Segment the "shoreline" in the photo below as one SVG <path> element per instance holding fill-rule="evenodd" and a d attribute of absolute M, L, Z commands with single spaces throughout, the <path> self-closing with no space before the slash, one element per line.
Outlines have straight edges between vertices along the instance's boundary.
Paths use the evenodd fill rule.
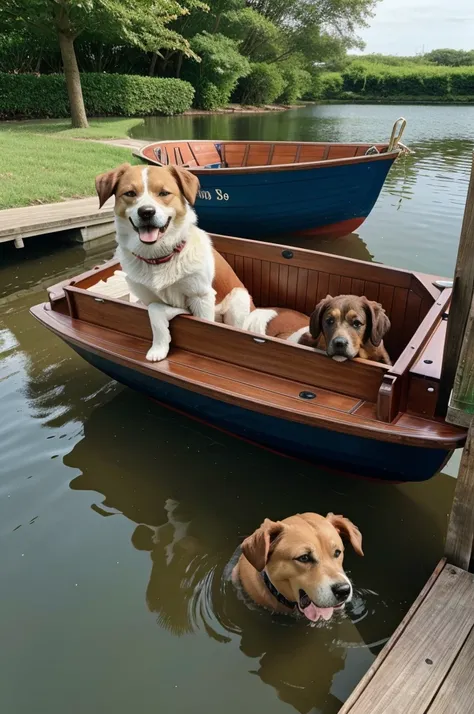
<path fill-rule="evenodd" d="M 302 108 L 306 105 L 303 103 L 300 104 L 288 105 L 267 105 L 259 106 L 249 105 L 231 104 L 219 109 L 214 110 L 190 109 L 177 116 L 211 115 L 226 114 L 235 114 L 233 113 L 245 114 L 266 113 L 287 111 L 288 110 Z"/>
<path fill-rule="evenodd" d="M 426 98 L 412 98 L 408 97 L 402 98 L 390 98 L 386 97 L 376 98 L 345 98 L 335 99 L 337 98 L 315 100 L 307 103 L 314 104 L 367 104 L 394 105 L 399 104 L 408 105 L 447 106 L 466 106 L 474 105 L 474 97 L 464 99 L 436 99 L 430 100 Z"/>

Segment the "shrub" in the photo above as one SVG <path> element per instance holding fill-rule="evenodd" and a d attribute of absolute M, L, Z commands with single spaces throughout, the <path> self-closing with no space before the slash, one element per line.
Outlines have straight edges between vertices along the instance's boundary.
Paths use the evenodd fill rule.
<path fill-rule="evenodd" d="M 182 73 L 183 77 L 192 83 L 196 90 L 195 107 L 203 109 L 212 110 L 227 104 L 234 89 L 240 77 L 245 76 L 250 70 L 250 62 L 239 53 L 237 42 L 223 35 L 204 32 L 195 36 L 191 41 L 192 50 L 201 58 L 201 63 L 191 60 L 186 60 Z"/>
<path fill-rule="evenodd" d="M 277 66 L 260 63 L 256 63 L 251 66 L 251 72 L 244 78 L 240 80 L 237 94 L 237 98 L 244 104 L 254 105 L 271 104 L 282 94 L 286 87 L 286 81 Z"/>
<path fill-rule="evenodd" d="M 321 98 L 325 99 L 338 98 L 343 90 L 343 79 L 341 74 L 337 72 L 333 72 L 329 73 L 325 73 L 321 75 Z"/>
<path fill-rule="evenodd" d="M 198 108 L 204 109 L 210 111 L 216 110 L 226 105 L 229 101 L 229 97 L 228 93 L 225 89 L 221 89 L 210 81 L 206 80 L 202 80 L 195 88 L 197 98 L 195 103 Z"/>
<path fill-rule="evenodd" d="M 381 97 L 448 98 L 454 95 L 468 95 L 473 93 L 474 69 L 468 68 L 464 69 L 426 65 L 415 65 L 391 66 L 374 63 L 353 62 L 343 73 L 344 87 L 345 92 L 353 92 L 362 97 L 372 98 Z M 463 80 L 458 79 L 462 74 Z"/>
<path fill-rule="evenodd" d="M 461 69 L 452 72 L 451 79 L 451 90 L 453 95 L 469 95 L 474 98 L 474 73 L 473 69 Z"/>
<path fill-rule="evenodd" d="M 284 104 L 292 104 L 306 94 L 311 85 L 311 77 L 310 73 L 297 67 L 285 67 L 282 72 L 283 79 L 286 82 L 286 86 L 283 92 L 277 99 L 278 102 Z"/>
<path fill-rule="evenodd" d="M 168 78 L 156 78 L 127 75 L 90 74 L 81 74 L 82 89 L 87 113 L 92 116 L 110 115 L 119 116 L 140 116 L 150 114 L 172 115 L 184 112 L 191 106 L 194 93 L 193 87 L 188 83 L 181 80 Z M 69 117 L 69 105 L 64 76 L 60 75 L 10 74 L 0 73 L 0 118 L 24 117 L 28 118 Z"/>
<path fill-rule="evenodd" d="M 307 94 L 308 98 L 315 100 L 322 99 L 332 99 L 341 98 L 343 87 L 343 81 L 341 73 L 337 72 L 317 72 L 311 79 L 311 87 Z"/>

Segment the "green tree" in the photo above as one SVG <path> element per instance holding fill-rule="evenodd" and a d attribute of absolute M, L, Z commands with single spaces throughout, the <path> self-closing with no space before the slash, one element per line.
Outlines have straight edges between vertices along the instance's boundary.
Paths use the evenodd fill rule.
<path fill-rule="evenodd" d="M 196 106 L 205 109 L 215 109 L 228 103 L 230 96 L 240 77 L 246 76 L 250 70 L 250 62 L 240 54 L 237 42 L 219 33 L 212 34 L 207 32 L 203 32 L 196 35 L 191 41 L 192 48 L 201 59 L 200 63 L 188 62 L 183 73 L 183 77 L 192 83 L 196 92 Z"/>
<path fill-rule="evenodd" d="M 145 51 L 159 52 L 162 48 L 178 49 L 188 56 L 194 56 L 188 41 L 177 32 L 167 26 L 179 16 L 186 14 L 193 8 L 208 8 L 201 0 L 185 0 L 185 4 L 172 0 L 134 0 L 132 4 L 126 0 L 0 0 L 0 31 L 21 31 L 25 29 L 44 36 L 54 35 L 59 43 L 70 105 L 72 127 L 88 127 L 83 98 L 79 71 L 74 42 L 86 29 L 119 40 L 126 45 L 134 45 Z"/>
<path fill-rule="evenodd" d="M 304 57 L 308 67 L 319 61 L 324 61 L 330 57 L 350 48 L 363 46 L 356 34 L 357 27 L 367 25 L 367 19 L 371 16 L 377 0 L 247 0 L 247 5 L 280 29 L 280 40 L 276 47 L 276 54 L 272 57 L 268 57 L 267 61 L 283 61 L 296 54 Z"/>
<path fill-rule="evenodd" d="M 447 66 L 469 66 L 474 65 L 474 50 L 467 51 L 451 49 L 445 48 L 447 49 L 436 49 L 424 55 L 424 60 L 431 62 L 438 65 Z"/>

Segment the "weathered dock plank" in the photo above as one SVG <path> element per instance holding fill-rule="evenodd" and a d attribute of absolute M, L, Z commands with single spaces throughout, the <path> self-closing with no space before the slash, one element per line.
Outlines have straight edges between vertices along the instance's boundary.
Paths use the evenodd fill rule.
<path fill-rule="evenodd" d="M 74 229 L 81 229 L 83 242 L 114 231 L 113 215 L 113 200 L 107 202 L 103 208 L 99 210 L 97 197 L 90 198 L 80 199 L 51 204 L 45 204 L 4 210 L 0 211 L 0 242 L 14 241 L 16 246 L 21 248 L 23 239 L 44 234 Z"/>
<path fill-rule="evenodd" d="M 473 676 L 474 668 L 474 631 L 472 628 L 461 648 L 455 661 L 451 671 L 448 676 L 444 681 L 433 703 L 426 714 L 467 714 L 474 710 L 474 680 Z"/>
<path fill-rule="evenodd" d="M 439 714 L 434 706 L 441 693 L 444 701 L 448 691 L 452 694 L 449 712 L 469 712 L 462 705 L 468 695 L 473 702 L 473 684 L 465 681 L 455 681 L 455 675 L 465 675 L 467 663 L 472 655 L 469 640 L 474 624 L 474 576 L 451 565 L 446 565 L 428 591 L 422 602 L 408 614 L 408 622 L 393 644 L 388 643 L 386 657 L 380 662 L 375 664 L 375 670 L 366 675 L 341 710 L 341 714 Z M 468 648 L 462 653 L 465 644 Z"/>

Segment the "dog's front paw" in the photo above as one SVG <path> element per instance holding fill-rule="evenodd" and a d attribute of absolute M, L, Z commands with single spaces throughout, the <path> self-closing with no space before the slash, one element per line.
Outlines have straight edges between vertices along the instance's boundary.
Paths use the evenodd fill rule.
<path fill-rule="evenodd" d="M 148 351 L 146 355 L 146 360 L 153 362 L 157 362 L 162 360 L 166 358 L 168 354 L 169 350 L 169 344 L 162 345 L 158 344 L 159 345 L 153 345 Z"/>

